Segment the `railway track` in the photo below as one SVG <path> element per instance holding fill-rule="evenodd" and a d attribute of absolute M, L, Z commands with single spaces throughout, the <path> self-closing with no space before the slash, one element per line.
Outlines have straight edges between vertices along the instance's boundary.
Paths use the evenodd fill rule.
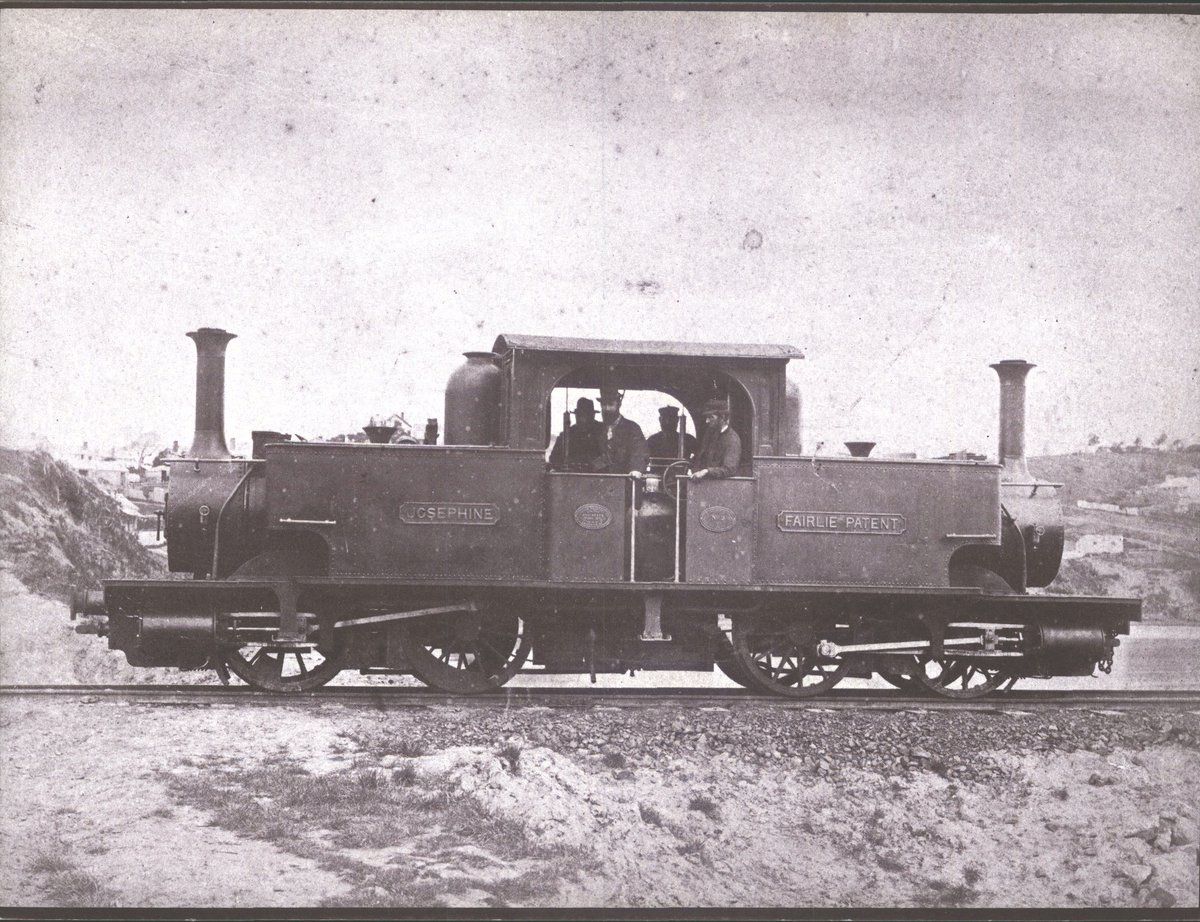
<path fill-rule="evenodd" d="M 156 685 L 0 685 L 0 699 L 49 698 L 86 703 L 117 701 L 144 705 L 198 707 L 224 706 L 253 707 L 348 705 L 387 710 L 413 708 L 578 708 L 641 709 L 662 707 L 735 710 L 755 708 L 794 710 L 962 710 L 985 711 L 1042 710 L 1063 708 L 1130 710 L 1171 707 L 1200 711 L 1200 691 L 1058 692 L 1015 690 L 981 700 L 953 700 L 914 696 L 897 691 L 837 690 L 820 697 L 800 700 L 754 694 L 740 689 L 685 688 L 612 690 L 507 688 L 493 694 L 468 697 L 450 695 L 426 688 L 383 686 L 328 687 L 305 693 L 270 693 L 239 686 Z"/>

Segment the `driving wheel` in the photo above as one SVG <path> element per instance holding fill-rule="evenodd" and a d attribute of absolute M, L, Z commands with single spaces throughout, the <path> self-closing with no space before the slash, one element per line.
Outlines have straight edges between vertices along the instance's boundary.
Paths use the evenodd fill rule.
<path fill-rule="evenodd" d="M 1018 678 L 1008 663 L 984 656 L 955 654 L 952 647 L 946 647 L 941 657 L 935 658 L 926 653 L 918 656 L 913 675 L 920 689 L 940 697 L 965 700 L 981 698 L 1003 688 L 1010 688 Z M 974 628 L 957 629 L 951 624 L 946 631 L 947 639 L 971 636 L 979 631 Z"/>
<path fill-rule="evenodd" d="M 755 613 L 737 616 L 733 624 L 733 645 L 736 661 L 756 690 L 794 698 L 804 698 L 821 694 L 833 688 L 847 673 L 850 663 L 847 657 L 823 657 L 818 655 L 817 646 L 822 639 L 841 644 L 853 643 L 854 627 L 848 623 L 839 624 L 832 618 L 786 618 L 780 615 Z"/>
<path fill-rule="evenodd" d="M 732 643 L 726 636 L 722 635 L 716 642 L 715 664 L 722 674 L 739 685 L 748 689 L 757 690 L 757 687 L 741 665 L 738 659 Z"/>
<path fill-rule="evenodd" d="M 326 638 L 318 626 L 311 634 L 313 644 L 283 646 L 272 643 L 269 638 L 279 630 L 279 620 L 264 622 L 261 616 L 250 615 L 252 626 L 242 628 L 243 633 L 250 631 L 261 634 L 263 640 L 253 640 L 222 650 L 222 657 L 230 672 L 247 684 L 262 690 L 277 692 L 305 692 L 321 687 L 333 679 L 343 668 L 345 651 L 344 636 L 339 632 L 330 631 Z M 238 614 L 227 615 L 235 631 L 239 628 Z"/>
<path fill-rule="evenodd" d="M 400 629 L 404 653 L 412 673 L 428 685 L 455 694 L 478 694 L 498 689 L 521 669 L 529 653 L 530 645 L 524 620 L 515 614 L 492 611 L 468 611 L 445 617 L 433 617 L 404 623 Z"/>
<path fill-rule="evenodd" d="M 1017 678 L 1005 668 L 963 658 L 948 657 L 938 660 L 926 660 L 917 675 L 918 684 L 925 690 L 938 696 L 957 699 L 974 699 L 983 697 L 1001 689 L 1011 687 Z"/>

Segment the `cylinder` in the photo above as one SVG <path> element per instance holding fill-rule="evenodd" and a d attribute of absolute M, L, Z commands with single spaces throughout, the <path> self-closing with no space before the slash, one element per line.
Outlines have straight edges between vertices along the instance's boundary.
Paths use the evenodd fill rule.
<path fill-rule="evenodd" d="M 216 328 L 202 328 L 187 334 L 195 342 L 197 350 L 197 370 L 195 428 L 194 439 L 188 457 L 194 459 L 229 459 L 231 455 L 226 444 L 224 428 L 224 391 L 225 353 L 228 342 L 236 335 Z"/>
<path fill-rule="evenodd" d="M 1031 657 L 1039 676 L 1072 676 L 1091 675 L 1097 663 L 1112 657 L 1114 647 L 1101 626 L 1031 625 L 1026 628 L 1026 652 Z"/>
<path fill-rule="evenodd" d="M 447 384 L 445 400 L 445 430 L 444 445 L 492 445 L 498 441 L 502 373 L 495 363 L 496 355 L 490 352 L 466 352 L 466 360 L 451 376 Z"/>
<path fill-rule="evenodd" d="M 175 644 L 188 645 L 211 645 L 215 636 L 215 614 L 146 614 L 141 617 L 139 636 L 143 645 L 168 647 Z"/>
<path fill-rule="evenodd" d="M 1036 366 L 1023 360 L 1004 360 L 989 366 L 995 369 L 1000 379 L 999 461 L 1009 476 L 1015 475 L 1029 479 L 1025 456 L 1025 379 L 1029 371 Z"/>
<path fill-rule="evenodd" d="M 71 596 L 70 608 L 71 620 L 75 620 L 78 615 L 91 616 L 107 616 L 107 611 L 105 599 L 103 590 L 74 590 Z"/>
<path fill-rule="evenodd" d="M 135 666 L 169 666 L 186 669 L 199 668 L 207 662 L 213 650 L 215 641 L 215 616 L 210 614 L 164 615 L 150 614 L 137 618 L 138 630 L 131 643 L 119 647 L 109 642 L 114 649 L 125 649 L 127 662 Z"/>

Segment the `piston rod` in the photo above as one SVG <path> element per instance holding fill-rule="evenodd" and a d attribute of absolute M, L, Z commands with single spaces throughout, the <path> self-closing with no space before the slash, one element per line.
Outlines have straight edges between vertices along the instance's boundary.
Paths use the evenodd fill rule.
<path fill-rule="evenodd" d="M 871 652 L 917 652 L 930 648 L 930 641 L 909 641 L 863 644 L 840 645 L 828 640 L 821 640 L 817 646 L 817 652 L 820 657 L 833 658 L 850 653 Z M 969 646 L 982 643 L 982 638 L 955 638 L 944 640 L 942 646 Z"/>

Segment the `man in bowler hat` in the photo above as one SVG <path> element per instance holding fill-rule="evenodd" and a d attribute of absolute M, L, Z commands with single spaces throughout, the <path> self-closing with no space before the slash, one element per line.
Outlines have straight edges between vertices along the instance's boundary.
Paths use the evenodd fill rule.
<path fill-rule="evenodd" d="M 726 400 L 714 399 L 707 402 L 704 409 L 705 429 L 694 461 L 695 469 L 689 476 L 694 480 L 727 478 L 735 474 L 742 458 L 740 436 L 729 426 L 729 409 Z"/>
<path fill-rule="evenodd" d="M 623 395 L 614 387 L 604 385 L 601 389 L 602 437 L 602 451 L 593 468 L 604 473 L 630 474 L 639 478 L 649 464 L 649 455 L 644 435 L 638 424 L 623 417 L 620 412 Z"/>
<path fill-rule="evenodd" d="M 557 438 L 549 457 L 550 466 L 555 469 L 590 467 L 602 452 L 603 444 L 603 428 L 597 420 L 593 401 L 586 397 L 579 397 L 574 412 L 576 422 Z"/>

